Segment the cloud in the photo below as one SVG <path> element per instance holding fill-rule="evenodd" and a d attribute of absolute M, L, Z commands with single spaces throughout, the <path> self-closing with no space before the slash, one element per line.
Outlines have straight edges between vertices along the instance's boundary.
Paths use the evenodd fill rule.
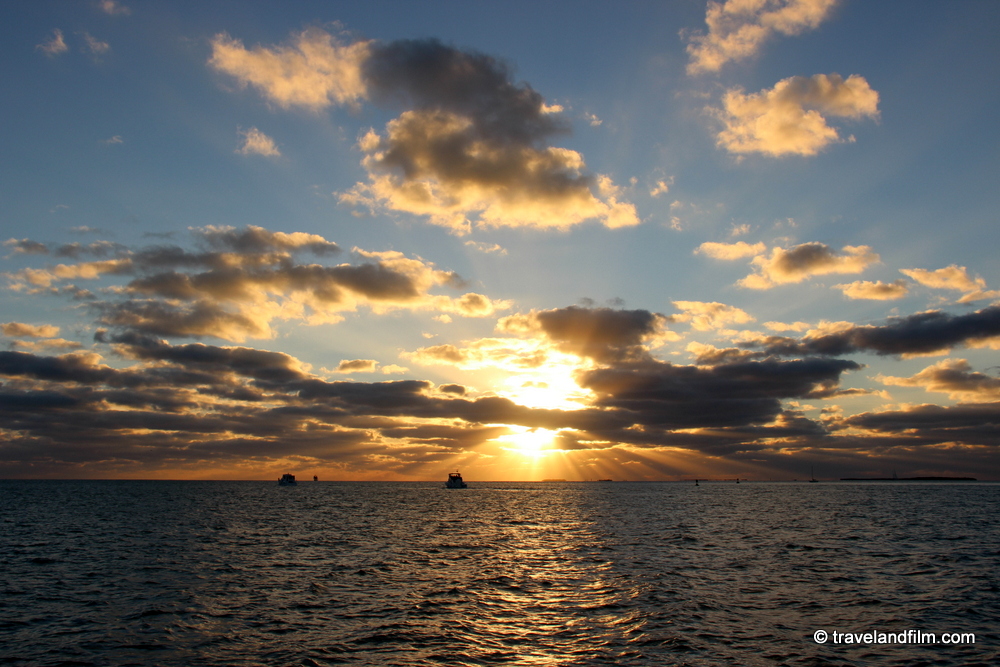
<path fill-rule="evenodd" d="M 792 361 L 740 361 L 708 367 L 694 366 L 677 366 L 662 362 L 652 362 L 588 371 L 581 374 L 580 383 L 597 394 L 596 406 L 626 412 L 618 418 L 633 424 L 673 429 L 705 427 L 730 427 L 771 422 L 782 413 L 781 400 L 789 398 L 818 398 L 833 394 L 842 373 L 861 368 L 855 362 L 843 360 L 804 359 Z"/>
<path fill-rule="evenodd" d="M 342 360 L 337 367 L 336 372 L 341 373 L 374 372 L 378 366 L 378 361 L 369 359 L 356 359 L 354 360 Z"/>
<path fill-rule="evenodd" d="M 921 285 L 937 289 L 946 289 L 966 292 L 959 300 L 959 303 L 966 303 L 978 300 L 1000 298 L 1000 290 L 986 290 L 986 281 L 978 276 L 974 279 L 969 276 L 966 268 L 955 265 L 950 266 L 932 271 L 923 269 L 901 269 L 900 272 L 908 276 Z"/>
<path fill-rule="evenodd" d="M 27 254 L 46 254 L 50 251 L 45 244 L 28 239 L 17 239 L 11 238 L 4 242 L 4 246 L 13 248 L 14 253 Z"/>
<path fill-rule="evenodd" d="M 126 16 L 131 14 L 131 9 L 115 0 L 99 0 L 98 5 L 99 9 L 105 13 L 111 15 L 117 15 Z"/>
<path fill-rule="evenodd" d="M 207 227 L 192 232 L 204 249 L 196 252 L 177 246 L 155 246 L 134 250 L 114 247 L 117 257 L 98 261 L 62 264 L 42 269 L 28 268 L 6 276 L 12 289 L 36 293 L 68 280 L 94 280 L 127 275 L 129 281 L 106 290 L 104 298 L 93 299 L 89 306 L 102 326 L 160 336 L 198 337 L 212 336 L 236 342 L 273 336 L 272 321 L 293 319 L 311 324 L 332 323 L 343 319 L 343 314 L 365 307 L 378 314 L 400 309 L 445 312 L 468 317 L 487 317 L 510 304 L 471 292 L 458 296 L 431 293 L 437 287 L 459 288 L 463 282 L 454 272 L 438 270 L 433 264 L 395 252 L 375 252 L 353 249 L 360 262 L 334 265 L 300 262 L 295 255 L 306 251 L 320 258 L 339 252 L 338 245 L 314 234 L 273 232 L 260 228 Z"/>
<path fill-rule="evenodd" d="M 709 331 L 722 328 L 732 324 L 744 324 L 754 321 L 753 317 L 741 309 L 716 302 L 674 301 L 673 305 L 681 311 L 680 315 L 673 316 L 674 321 L 681 322 L 690 322 L 693 330 L 700 331 Z"/>
<path fill-rule="evenodd" d="M 905 280 L 898 280 L 891 283 L 860 281 L 847 284 L 840 284 L 832 286 L 842 291 L 847 298 L 854 299 L 881 300 L 895 300 L 905 297 L 910 290 Z"/>
<path fill-rule="evenodd" d="M 125 143 L 123 139 L 120 135 L 116 135 L 112 137 L 103 141 L 103 143 L 110 145 L 119 144 Z"/>
<path fill-rule="evenodd" d="M 254 86 L 270 100 L 284 108 L 299 106 L 318 111 L 334 104 L 351 104 L 363 98 L 366 92 L 361 76 L 361 62 L 369 56 L 369 43 L 364 41 L 342 46 L 334 36 L 322 30 L 313 28 L 294 36 L 292 45 L 267 48 L 258 46 L 251 50 L 246 49 L 241 42 L 223 34 L 216 35 L 211 42 L 212 54 L 209 63 L 212 67 L 235 77 L 243 83 Z"/>
<path fill-rule="evenodd" d="M 28 352 L 45 352 L 55 350 L 77 350 L 83 347 L 80 342 L 59 338 L 50 338 L 34 341 L 27 341 L 19 340 L 11 341 L 9 349 Z"/>
<path fill-rule="evenodd" d="M 363 164 L 369 173 L 369 183 L 360 183 L 340 197 L 342 201 L 427 216 L 430 222 L 461 234 L 469 232 L 473 224 L 484 227 L 530 227 L 564 229 L 588 220 L 597 220 L 611 229 L 639 224 L 634 205 L 620 200 L 621 192 L 608 177 L 588 175 L 582 156 L 569 149 L 534 145 L 527 130 L 515 130 L 512 137 L 489 133 L 501 129 L 443 109 L 407 111 L 387 125 L 385 137 L 371 131 L 358 143 L 365 156 Z"/>
<path fill-rule="evenodd" d="M 875 379 L 887 385 L 924 388 L 928 392 L 948 393 L 950 399 L 968 402 L 981 402 L 1000 399 L 1000 379 L 973 371 L 968 361 L 964 359 L 946 359 L 926 368 L 910 378 L 903 378 L 880 375 Z"/>
<path fill-rule="evenodd" d="M 777 285 L 784 284 L 798 283 L 811 277 L 821 275 L 859 273 L 869 266 L 880 261 L 880 257 L 867 246 L 845 246 L 839 255 L 825 244 L 814 242 L 797 245 L 789 249 L 777 247 L 772 249 L 770 256 L 759 255 L 752 260 L 757 272 L 740 280 L 737 284 L 742 287 L 753 289 L 769 289 Z"/>
<path fill-rule="evenodd" d="M 707 34 L 697 33 L 691 36 L 687 51 L 691 59 L 687 67 L 689 75 L 719 71 L 726 63 L 748 59 L 757 54 L 764 43 L 776 34 L 795 35 L 816 28 L 830 13 L 837 0 L 728 0 L 723 3 L 709 1 L 706 15 Z"/>
<path fill-rule="evenodd" d="M 870 431 L 881 434 L 895 434 L 899 439 L 898 444 L 912 448 L 921 445 L 947 444 L 959 449 L 975 445 L 989 447 L 986 456 L 995 456 L 1000 436 L 1000 402 L 985 403 L 970 403 L 951 406 L 929 405 L 912 406 L 897 410 L 864 413 L 852 416 L 843 420 L 843 426 Z"/>
<path fill-rule="evenodd" d="M 87 50 L 93 55 L 95 56 L 108 53 L 111 48 L 109 43 L 101 41 L 86 32 L 82 33 L 85 41 Z"/>
<path fill-rule="evenodd" d="M 669 448 L 670 456 L 734 465 L 751 458 L 774 463 L 801 449 L 836 451 L 870 461 L 890 440 L 910 447 L 910 457 L 932 457 L 933 448 L 950 441 L 997 447 L 997 404 L 971 404 L 946 409 L 935 406 L 843 417 L 837 409 L 816 420 L 782 404 L 827 399 L 855 391 L 839 388 L 842 375 L 861 367 L 854 361 L 812 357 L 791 360 L 719 358 L 710 366 L 682 366 L 634 356 L 604 355 L 600 365 L 578 366 L 577 382 L 588 398 L 574 409 L 533 408 L 500 396 L 482 396 L 462 384 L 407 380 L 388 382 L 327 381 L 311 374 L 307 365 L 287 354 L 238 346 L 224 347 L 193 343 L 180 345 L 132 332 L 98 334 L 97 346 L 109 345 L 121 360 L 112 368 L 95 351 L 49 356 L 0 351 L 0 427 L 7 434 L 0 446 L 0 467 L 7 475 L 98 476 L 126 471 L 156 476 L 191 476 L 216 470 L 266 476 L 290 463 L 363 477 L 377 460 L 378 474 L 412 475 L 449 465 L 458 455 L 483 462 L 500 453 L 491 442 L 520 429 L 545 429 L 560 433 L 560 449 L 591 457 L 603 450 L 655 457 Z M 553 353 L 556 345 L 589 337 L 601 345 L 622 347 L 651 342 L 656 330 L 639 311 L 573 313 L 569 308 L 552 310 L 550 319 L 529 318 L 530 338 L 494 339 L 492 352 L 511 342 Z M 945 369 L 957 372 L 961 381 L 985 386 L 972 394 L 985 397 L 990 383 L 957 362 Z M 486 343 L 474 347 L 489 356 Z"/>
<path fill-rule="evenodd" d="M 327 256 L 339 253 L 342 249 L 336 244 L 319 235 L 302 232 L 274 232 L 258 226 L 235 227 L 210 225 L 190 230 L 211 249 L 228 250 L 249 255 L 277 251 L 293 252 L 303 250 L 319 256 Z"/>
<path fill-rule="evenodd" d="M 569 130 L 556 106 L 546 105 L 542 96 L 526 84 L 514 84 L 508 66 L 492 57 L 447 46 L 436 40 L 360 41 L 345 46 L 327 32 L 313 28 L 294 37 L 291 45 L 249 49 L 226 35 L 216 35 L 210 65 L 261 91 L 268 99 L 284 108 L 298 106 L 317 111 L 336 105 L 355 105 L 366 99 L 382 106 L 407 109 L 387 124 L 383 135 L 372 129 L 358 140 L 368 180 L 339 195 L 344 203 L 426 216 L 430 222 L 458 233 L 467 233 L 472 225 L 565 228 L 592 219 L 612 228 L 639 224 L 634 205 L 621 200 L 621 191 L 608 176 L 589 174 L 579 152 L 547 145 L 551 137 Z"/>
<path fill-rule="evenodd" d="M 724 126 L 717 136 L 717 145 L 733 154 L 760 153 L 774 157 L 786 155 L 814 155 L 830 144 L 842 141 L 838 131 L 827 124 L 827 116 L 850 118 L 877 117 L 879 96 L 862 76 L 852 75 L 845 80 L 838 74 L 817 74 L 810 78 L 799 76 L 782 79 L 773 88 L 746 95 L 740 89 L 729 89 L 723 96 L 721 109 L 709 107 L 709 112 Z"/>
<path fill-rule="evenodd" d="M 481 252 L 488 253 L 495 253 L 501 255 L 507 255 L 507 250 L 498 244 L 491 244 L 482 242 L 478 242 L 469 240 L 465 242 L 465 245 Z"/>
<path fill-rule="evenodd" d="M 658 180 L 650 191 L 650 196 L 656 198 L 664 194 L 668 193 L 671 183 L 667 181 L 663 180 Z"/>
<path fill-rule="evenodd" d="M 571 307 L 507 316 L 498 322 L 497 329 L 505 333 L 519 335 L 541 335 L 553 343 L 563 352 L 593 359 L 599 362 L 606 362 L 648 358 L 647 345 L 669 340 L 677 340 L 679 336 L 665 327 L 672 320 L 663 315 L 645 310 L 619 310 L 608 308 L 585 308 Z"/>
<path fill-rule="evenodd" d="M 48 56 L 53 57 L 59 55 L 68 51 L 68 47 L 64 39 L 63 32 L 59 29 L 54 29 L 52 37 L 47 41 L 36 45 L 36 49 L 40 50 Z"/>
<path fill-rule="evenodd" d="M 882 326 L 868 325 L 860 326 L 847 323 L 825 330 L 810 332 L 800 340 L 778 337 L 767 338 L 743 344 L 748 348 L 762 348 L 767 354 L 788 356 L 793 355 L 818 355 L 839 356 L 861 352 L 870 352 L 880 355 L 921 355 L 942 353 L 959 346 L 1000 346 L 1000 306 L 992 306 L 975 312 L 962 315 L 952 315 L 939 311 L 932 311 L 891 319 Z"/>
<path fill-rule="evenodd" d="M 19 338 L 50 338 L 56 336 L 60 331 L 59 327 L 52 325 L 34 325 L 16 322 L 0 323 L 0 331 L 7 336 Z"/>
<path fill-rule="evenodd" d="M 766 250 L 766 246 L 762 243 L 751 244 L 741 241 L 733 243 L 703 242 L 694 252 L 694 254 L 703 254 L 714 259 L 729 260 L 734 260 L 763 254 Z"/>
<path fill-rule="evenodd" d="M 235 151 L 241 154 L 246 155 L 255 154 L 270 157 L 277 157 L 281 155 L 273 139 L 257 129 L 256 127 L 252 127 L 245 131 L 240 131 L 240 134 L 243 138 L 243 145 Z"/>

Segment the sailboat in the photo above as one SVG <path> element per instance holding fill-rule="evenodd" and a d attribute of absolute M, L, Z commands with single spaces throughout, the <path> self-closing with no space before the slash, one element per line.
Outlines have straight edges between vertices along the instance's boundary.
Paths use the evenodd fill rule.
<path fill-rule="evenodd" d="M 811 465 L 811 477 L 809 481 L 811 483 L 817 483 L 819 480 L 816 479 L 814 475 L 813 468 Z"/>

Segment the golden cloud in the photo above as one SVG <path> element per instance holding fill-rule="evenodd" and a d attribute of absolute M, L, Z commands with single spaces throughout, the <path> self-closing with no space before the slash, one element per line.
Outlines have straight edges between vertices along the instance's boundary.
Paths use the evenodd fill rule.
<path fill-rule="evenodd" d="M 898 280 L 891 283 L 864 281 L 858 281 L 847 284 L 840 284 L 832 286 L 842 291 L 847 298 L 854 299 L 877 300 L 895 300 L 905 297 L 910 290 L 905 280 Z"/>
<path fill-rule="evenodd" d="M 733 153 L 745 154 L 757 152 L 772 156 L 793 155 L 813 155 L 832 143 L 842 141 L 839 132 L 827 124 L 826 115 L 850 118 L 877 117 L 879 96 L 862 76 L 852 75 L 845 80 L 838 74 L 817 74 L 810 78 L 798 76 L 779 81 L 772 89 L 746 95 L 739 89 L 729 89 L 722 98 L 723 109 L 709 108 L 710 113 L 725 126 L 717 136 L 717 145 Z"/>
<path fill-rule="evenodd" d="M 313 28 L 294 36 L 292 45 L 286 46 L 245 48 L 241 42 L 224 34 L 217 34 L 212 41 L 212 53 L 209 63 L 212 67 L 256 88 L 270 100 L 284 108 L 299 106 L 317 111 L 334 104 L 353 103 L 366 96 L 366 88 L 361 76 L 361 65 L 369 55 L 369 43 L 364 41 L 343 45 L 327 32 Z"/>
<path fill-rule="evenodd" d="M 880 261 L 879 255 L 875 253 L 867 246 L 845 246 L 839 255 L 823 243 L 813 242 L 798 245 L 789 249 L 773 248 L 769 257 L 762 255 L 755 257 L 752 262 L 757 272 L 737 281 L 739 286 L 754 289 L 768 289 L 779 284 L 799 283 L 810 277 L 819 275 L 859 273 L 872 264 Z"/>
<path fill-rule="evenodd" d="M 694 34 L 686 50 L 691 58 L 687 68 L 689 74 L 719 71 L 727 62 L 744 60 L 756 54 L 764 43 L 775 34 L 794 35 L 816 28 L 829 14 L 837 0 L 728 0 L 723 3 L 709 1 L 706 15 L 708 34 Z"/>
<path fill-rule="evenodd" d="M 432 111 L 408 111 L 387 124 L 385 137 L 371 131 L 359 140 L 359 147 L 366 155 L 362 163 L 369 172 L 369 180 L 340 195 L 340 201 L 427 216 L 430 222 L 461 234 L 469 232 L 473 224 L 485 227 L 544 227 L 562 229 L 592 219 L 612 228 L 639 224 L 634 205 L 619 200 L 621 192 L 608 177 L 587 175 L 581 154 L 559 147 L 537 147 L 527 143 L 514 143 L 484 134 L 473 119 L 438 110 Z"/>
<path fill-rule="evenodd" d="M 751 244 L 741 241 L 733 243 L 705 242 L 700 245 L 694 252 L 696 254 L 703 254 L 714 259 L 727 260 L 734 260 L 762 254 L 766 251 L 766 247 L 764 243 Z"/>
<path fill-rule="evenodd" d="M 993 299 L 1000 298 L 1000 291 L 986 289 L 986 281 L 980 277 L 971 278 L 968 274 L 967 268 L 954 265 L 932 271 L 923 269 L 901 269 L 900 271 L 920 284 L 931 288 L 961 291 L 966 293 L 959 300 L 959 304 L 984 299 Z"/>
<path fill-rule="evenodd" d="M 243 138 L 243 145 L 236 152 L 245 155 L 255 154 L 270 157 L 277 157 L 281 155 L 273 139 L 257 129 L 256 127 L 251 127 L 246 132 L 239 132 Z"/>
<path fill-rule="evenodd" d="M 1000 400 L 1000 379 L 973 371 L 968 361 L 964 359 L 946 359 L 926 368 L 910 378 L 904 378 L 880 375 L 876 379 L 884 384 L 892 386 L 921 387 L 928 392 L 948 393 L 950 399 L 971 402 Z"/>

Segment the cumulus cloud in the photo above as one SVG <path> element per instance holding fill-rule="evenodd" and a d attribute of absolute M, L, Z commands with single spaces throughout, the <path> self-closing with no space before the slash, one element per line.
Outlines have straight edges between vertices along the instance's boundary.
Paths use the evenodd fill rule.
<path fill-rule="evenodd" d="M 252 127 L 245 131 L 239 131 L 244 143 L 236 152 L 245 155 L 255 154 L 270 157 L 277 157 L 281 155 L 273 139 L 257 129 L 256 127 Z"/>
<path fill-rule="evenodd" d="M 709 112 L 724 126 L 717 136 L 717 146 L 736 154 L 759 153 L 775 157 L 785 155 L 814 155 L 831 143 L 842 141 L 839 131 L 827 124 L 827 117 L 851 118 L 877 117 L 879 96 L 862 76 L 852 75 L 845 79 L 837 74 L 818 74 L 811 77 L 796 76 L 781 80 L 773 88 L 746 95 L 741 89 L 730 89 L 723 95 L 722 108 L 709 108 Z"/>
<path fill-rule="evenodd" d="M 891 283 L 864 281 L 858 281 L 847 284 L 834 285 L 834 288 L 841 290 L 845 296 L 851 299 L 880 300 L 895 300 L 905 297 L 909 292 L 909 288 L 905 280 L 898 280 Z"/>
<path fill-rule="evenodd" d="M 733 243 L 704 242 L 693 252 L 696 254 L 702 254 L 714 259 L 727 260 L 734 260 L 763 254 L 766 250 L 765 244 L 761 243 L 751 244 L 741 241 Z"/>
<path fill-rule="evenodd" d="M 837 0 L 728 0 L 724 3 L 709 1 L 706 15 L 707 33 L 694 33 L 686 50 L 691 58 L 687 68 L 689 74 L 719 71 L 727 62 L 741 61 L 756 55 L 765 42 L 776 34 L 787 35 L 796 35 L 816 28 L 830 13 Z"/>
<path fill-rule="evenodd" d="M 0 331 L 7 336 L 19 338 L 51 338 L 57 335 L 60 331 L 59 327 L 52 325 L 34 325 L 17 322 L 0 323 Z"/>
<path fill-rule="evenodd" d="M 36 45 L 36 49 L 40 50 L 48 56 L 53 57 L 59 55 L 68 51 L 68 47 L 65 41 L 62 31 L 54 28 L 52 37 L 45 42 Z"/>
<path fill-rule="evenodd" d="M 681 314 L 674 316 L 674 320 L 680 322 L 689 322 L 693 330 L 700 331 L 709 331 L 719 329 L 734 324 L 744 324 L 754 321 L 753 317 L 739 308 L 716 302 L 676 301 L 672 304 L 680 310 Z"/>
<path fill-rule="evenodd" d="M 918 283 L 922 285 L 936 289 L 944 289 L 960 291 L 966 293 L 959 299 L 959 303 L 966 303 L 978 300 L 1000 298 L 1000 291 L 994 290 L 987 290 L 985 280 L 978 276 L 974 278 L 969 276 L 967 268 L 953 265 L 944 268 L 935 270 L 915 269 L 901 269 L 900 271 Z"/>
<path fill-rule="evenodd" d="M 212 39 L 212 53 L 209 64 L 218 70 L 233 76 L 243 83 L 255 87 L 271 101 L 284 108 L 298 106 L 317 111 L 334 104 L 347 104 L 356 102 L 367 94 L 361 78 L 361 64 L 369 55 L 369 43 L 362 41 L 346 45 L 341 44 L 336 37 L 322 30 L 314 28 L 305 31 L 294 37 L 291 45 L 270 48 L 259 46 L 247 50 L 241 42 L 221 33 Z"/>
<path fill-rule="evenodd" d="M 880 261 L 880 257 L 867 246 L 845 246 L 839 254 L 826 245 L 818 242 L 799 244 L 788 249 L 777 247 L 772 249 L 770 256 L 759 255 L 751 261 L 757 272 L 740 280 L 737 285 L 752 289 L 769 289 L 777 285 L 784 284 L 798 283 L 811 277 L 821 275 L 859 273 L 869 266 Z"/>
<path fill-rule="evenodd" d="M 556 106 L 546 105 L 542 96 L 526 84 L 514 84 L 508 66 L 490 56 L 449 47 L 435 40 L 359 41 L 345 46 L 327 32 L 313 28 L 294 37 L 292 45 L 249 49 L 224 34 L 213 39 L 212 66 L 261 91 L 270 100 L 283 107 L 299 106 L 317 111 L 332 106 L 370 100 L 383 106 L 406 108 L 401 115 L 387 124 L 383 135 L 371 129 L 358 142 L 369 179 L 340 194 L 341 202 L 414 214 L 459 233 L 467 233 L 472 225 L 564 228 L 592 219 L 612 228 L 639 224 L 635 206 L 621 199 L 621 191 L 608 176 L 590 174 L 579 152 L 547 145 L 552 137 L 569 129 Z"/>
<path fill-rule="evenodd" d="M 886 385 L 912 387 L 921 387 L 930 392 L 947 393 L 950 399 L 971 402 L 1000 400 L 1000 378 L 973 371 L 968 361 L 964 359 L 945 359 L 908 378 L 879 375 L 876 379 Z"/>
<path fill-rule="evenodd" d="M 501 332 L 518 335 L 540 335 L 555 344 L 561 351 L 602 362 L 648 358 L 648 345 L 655 345 L 666 340 L 677 340 L 680 336 L 666 328 L 671 319 L 661 314 L 643 310 L 622 310 L 607 308 L 585 308 L 571 306 L 566 308 L 538 311 L 508 316 L 499 320 L 497 328 Z"/>
<path fill-rule="evenodd" d="M 369 359 L 356 359 L 354 360 L 343 360 L 337 365 L 336 372 L 339 373 L 374 372 L 378 366 L 378 361 Z"/>

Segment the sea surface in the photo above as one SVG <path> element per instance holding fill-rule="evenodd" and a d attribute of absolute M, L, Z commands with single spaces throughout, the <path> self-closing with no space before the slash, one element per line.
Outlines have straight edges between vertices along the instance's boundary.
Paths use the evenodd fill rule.
<path fill-rule="evenodd" d="M 445 490 L 442 483 L 361 483 L 307 482 L 283 487 L 274 482 L 116 481 L 0 481 L 0 664 L 23 665 L 546 665 L 731 665 L 737 666 L 1000 665 L 1000 485 L 983 483 L 630 483 L 474 483 L 464 490 Z M 974 634 L 974 643 L 882 642 L 876 633 Z M 870 642 L 834 642 L 834 633 L 875 633 Z M 823 645 L 815 640 L 817 630 L 830 633 Z"/>

